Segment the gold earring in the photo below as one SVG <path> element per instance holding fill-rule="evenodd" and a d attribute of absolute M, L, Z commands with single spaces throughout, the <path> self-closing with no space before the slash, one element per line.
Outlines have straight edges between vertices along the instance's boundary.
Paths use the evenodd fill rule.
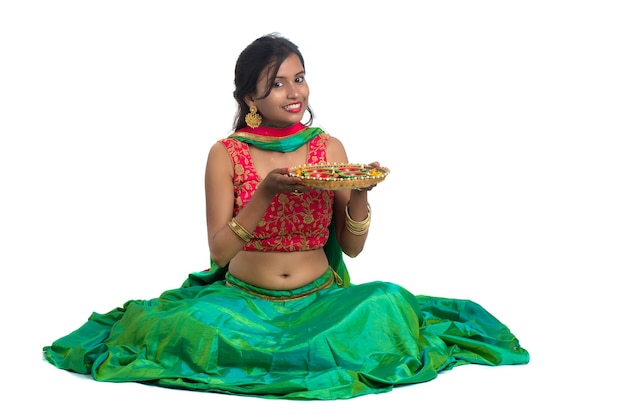
<path fill-rule="evenodd" d="M 250 106 L 250 111 L 245 117 L 245 121 L 247 125 L 251 128 L 256 128 L 261 125 L 262 119 L 261 115 L 257 113 L 257 108 L 255 105 L 251 105 L 253 106 Z"/>

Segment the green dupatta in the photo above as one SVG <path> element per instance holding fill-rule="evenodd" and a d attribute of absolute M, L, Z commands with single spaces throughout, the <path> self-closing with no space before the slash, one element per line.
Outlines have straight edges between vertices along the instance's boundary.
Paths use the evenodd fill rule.
<path fill-rule="evenodd" d="M 262 126 L 255 128 L 245 127 L 234 132 L 228 137 L 234 138 L 262 149 L 283 152 L 290 152 L 297 149 L 319 135 L 324 131 L 320 128 L 310 128 L 300 123 L 284 128 L 277 128 Z"/>

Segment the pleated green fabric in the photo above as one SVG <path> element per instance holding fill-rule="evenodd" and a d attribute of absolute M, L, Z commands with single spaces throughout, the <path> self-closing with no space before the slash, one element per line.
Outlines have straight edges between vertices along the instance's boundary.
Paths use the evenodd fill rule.
<path fill-rule="evenodd" d="M 425 382 L 435 378 L 440 371 L 469 363 L 489 365 L 520 364 L 529 362 L 529 354 L 505 325 L 474 301 L 414 295 L 394 283 L 378 281 L 344 287 L 335 280 L 336 275 L 330 268 L 327 274 L 305 288 L 289 292 L 288 300 L 272 299 L 272 291 L 260 296 L 250 293 L 250 288 L 240 288 L 236 279 L 228 276 L 210 283 L 195 285 L 188 279 L 182 287 L 165 292 L 156 299 L 128 301 L 121 307 L 104 314 L 94 313 L 82 327 L 44 348 L 45 358 L 58 368 L 91 375 L 95 380 L 114 382 L 138 382 L 172 388 L 294 400 L 341 399 L 389 391 L 395 386 Z"/>

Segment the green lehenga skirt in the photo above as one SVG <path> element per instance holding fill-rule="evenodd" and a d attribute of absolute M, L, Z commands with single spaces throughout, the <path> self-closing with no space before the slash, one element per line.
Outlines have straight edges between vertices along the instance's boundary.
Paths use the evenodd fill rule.
<path fill-rule="evenodd" d="M 46 359 L 59 368 L 92 375 L 95 380 L 117 382 L 138 382 L 173 388 L 273 398 L 298 399 L 338 399 L 389 391 L 395 386 L 424 382 L 435 378 L 440 371 L 469 363 L 489 365 L 520 364 L 529 362 L 529 355 L 506 326 L 479 305 L 471 301 L 414 295 L 398 285 L 379 281 L 355 285 L 342 283 L 338 275 L 330 268 L 325 275 L 306 287 L 292 291 L 276 292 L 252 287 L 225 273 L 222 279 L 205 284 L 191 276 L 181 288 L 170 290 L 155 299 L 129 301 L 122 307 L 105 314 L 94 313 L 82 327 L 43 349 Z"/>

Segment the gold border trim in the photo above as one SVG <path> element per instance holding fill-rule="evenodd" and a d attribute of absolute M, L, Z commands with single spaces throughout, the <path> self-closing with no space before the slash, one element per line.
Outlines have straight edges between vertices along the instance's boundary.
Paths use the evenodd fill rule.
<path fill-rule="evenodd" d="M 227 287 L 228 286 L 233 287 L 240 290 L 258 297 L 262 299 L 273 301 L 289 301 L 294 300 L 301 299 L 320 290 L 330 287 L 336 279 L 337 274 L 333 270 L 333 274 L 328 281 L 325 282 L 316 288 L 310 290 L 296 295 L 288 296 L 271 296 L 267 295 L 248 289 L 241 287 L 230 282 L 226 279 L 225 283 Z"/>
<path fill-rule="evenodd" d="M 273 142 L 281 140 L 288 138 L 295 134 L 292 134 L 280 137 L 274 136 L 268 136 L 262 135 L 243 132 L 238 132 L 230 136 L 231 137 L 236 139 L 238 137 L 246 138 L 247 139 L 262 142 Z"/>

